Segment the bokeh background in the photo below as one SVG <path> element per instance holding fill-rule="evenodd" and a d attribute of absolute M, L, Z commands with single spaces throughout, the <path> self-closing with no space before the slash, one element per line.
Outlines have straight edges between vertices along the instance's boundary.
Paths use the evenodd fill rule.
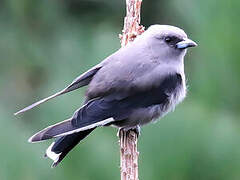
<path fill-rule="evenodd" d="M 120 47 L 118 36 L 122 29 L 125 12 L 125 0 L 0 0 L 0 180 L 40 180 L 45 179 L 60 180 L 69 179 L 84 180 L 107 179 L 115 180 L 120 179 L 119 170 L 119 152 L 117 130 L 110 128 L 99 128 L 71 152 L 55 170 L 50 168 L 51 161 L 41 158 L 51 141 L 36 144 L 30 144 L 26 141 L 32 134 L 47 126 L 70 117 L 75 110 L 82 104 L 84 89 L 78 90 L 44 104 L 18 117 L 14 117 L 13 113 L 26 106 L 63 88 L 76 77 L 115 51 Z M 188 97 L 176 110 L 157 123 L 144 127 L 139 142 L 140 157 L 139 162 L 139 177 L 143 180 L 240 180 L 240 123 L 239 119 L 240 99 L 240 65 L 239 34 L 240 24 L 239 17 L 240 1 L 236 0 L 174 0 L 144 0 L 142 6 L 142 24 L 147 27 L 151 24 L 169 24 L 181 27 L 188 33 L 189 37 L 199 43 L 198 48 L 190 49 L 185 61 L 189 90 Z"/>

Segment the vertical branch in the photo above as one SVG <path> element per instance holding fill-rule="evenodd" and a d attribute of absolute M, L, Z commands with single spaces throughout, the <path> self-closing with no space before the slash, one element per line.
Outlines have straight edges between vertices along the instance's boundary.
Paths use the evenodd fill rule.
<path fill-rule="evenodd" d="M 138 136 L 135 131 L 131 130 L 126 131 L 122 129 L 120 131 L 119 129 L 120 149 L 120 156 L 121 180 L 139 180 L 138 175 L 138 159 L 139 153 L 137 150 L 137 144 Z M 126 46 L 129 42 L 133 41 L 136 37 L 144 32 L 144 27 L 140 25 L 140 13 L 142 0 L 126 0 L 126 16 L 124 19 L 124 26 L 122 32 L 123 34 L 119 36 L 121 40 L 121 45 L 122 47 Z"/>
<path fill-rule="evenodd" d="M 142 0 L 126 0 L 126 15 L 124 19 L 124 26 L 122 32 L 124 34 L 120 35 L 121 43 L 121 45 L 122 47 L 127 45 L 127 43 L 133 41 L 136 37 L 144 32 L 144 27 L 140 25 L 140 13 Z"/>
<path fill-rule="evenodd" d="M 138 175 L 138 159 L 139 153 L 137 150 L 137 144 L 138 136 L 135 131 L 131 130 L 126 131 L 122 129 L 119 131 L 120 145 L 120 165 L 121 171 L 120 169 L 121 176 L 121 180 L 139 180 Z"/>

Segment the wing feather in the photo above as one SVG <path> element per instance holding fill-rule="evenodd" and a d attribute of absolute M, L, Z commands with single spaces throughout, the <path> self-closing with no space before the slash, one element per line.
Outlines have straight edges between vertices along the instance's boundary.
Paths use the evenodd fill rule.
<path fill-rule="evenodd" d="M 103 126 L 112 123 L 126 119 L 130 116 L 133 111 L 139 108 L 146 108 L 154 105 L 161 104 L 166 104 L 168 100 L 169 94 L 173 93 L 177 87 L 181 85 L 182 82 L 181 75 L 175 74 L 166 77 L 158 87 L 154 87 L 146 91 L 147 90 L 136 92 L 123 99 L 115 99 L 111 96 L 110 98 L 106 97 L 99 98 L 93 99 L 76 111 L 72 117 L 72 118 L 48 127 L 39 132 L 30 138 L 29 141 L 32 142 L 40 141 L 56 137 L 63 136 L 94 128 L 99 126 Z"/>
<path fill-rule="evenodd" d="M 41 100 L 32 104 L 33 105 L 28 106 L 25 108 L 15 113 L 14 115 L 17 115 L 25 112 L 39 105 L 56 97 L 72 91 L 84 86 L 88 85 L 91 80 L 93 77 L 98 71 L 102 66 L 100 65 L 98 65 L 94 67 L 78 77 L 68 86 L 64 89 L 63 90 L 56 93 L 55 94 Z"/>

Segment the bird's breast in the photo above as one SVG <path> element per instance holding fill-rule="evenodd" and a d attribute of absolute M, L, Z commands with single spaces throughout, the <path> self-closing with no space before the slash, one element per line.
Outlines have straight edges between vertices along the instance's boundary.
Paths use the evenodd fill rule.
<path fill-rule="evenodd" d="M 160 118 L 161 118 L 167 114 L 168 113 L 174 110 L 177 105 L 181 102 L 182 102 L 186 95 L 186 87 L 185 82 L 182 82 L 175 90 L 174 92 L 168 93 L 168 97 L 166 101 L 163 103 L 151 106 L 145 109 L 146 113 L 145 112 L 145 117 L 143 114 L 142 116 L 140 124 L 142 125 L 146 124 L 150 122 L 154 122 Z"/>

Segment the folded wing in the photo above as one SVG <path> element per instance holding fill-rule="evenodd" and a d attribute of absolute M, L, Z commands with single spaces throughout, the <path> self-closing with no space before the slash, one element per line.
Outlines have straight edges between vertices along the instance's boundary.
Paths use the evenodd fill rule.
<path fill-rule="evenodd" d="M 61 136 L 65 136 L 71 134 L 76 133 L 97 127 L 102 126 L 127 119 L 131 113 L 135 110 L 139 108 L 146 108 L 154 105 L 161 104 L 167 104 L 168 98 L 171 93 L 177 88 L 181 85 L 182 81 L 181 77 L 178 73 L 173 75 L 170 75 L 163 80 L 161 84 L 157 87 L 153 87 L 147 90 L 134 92 L 134 94 L 130 93 L 128 97 L 122 98 L 124 99 L 114 98 L 114 93 L 108 96 L 96 98 L 91 100 L 74 113 L 74 115 L 69 119 L 46 128 L 36 134 L 29 139 L 30 142 L 35 142 Z"/>
<path fill-rule="evenodd" d="M 99 126 L 103 126 L 115 120 L 111 117 L 113 116 L 113 112 L 109 111 L 111 106 L 108 102 L 103 102 L 103 99 L 98 98 L 100 99 L 95 99 L 90 101 L 75 112 L 72 118 L 66 120 L 46 128 L 32 136 L 29 140 L 29 142 L 36 142 L 45 140 L 60 136 L 63 136 L 94 128 Z"/>

